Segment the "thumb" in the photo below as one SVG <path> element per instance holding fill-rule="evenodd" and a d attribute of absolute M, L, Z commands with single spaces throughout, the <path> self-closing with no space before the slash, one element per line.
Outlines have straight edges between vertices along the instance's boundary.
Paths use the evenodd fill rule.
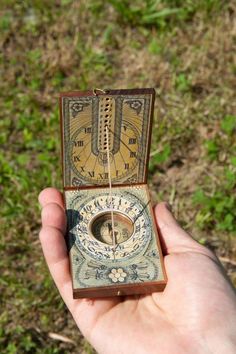
<path fill-rule="evenodd" d="M 190 251 L 198 251 L 207 250 L 202 246 L 190 236 L 187 232 L 183 230 L 174 217 L 170 211 L 166 203 L 162 202 L 155 206 L 154 211 L 158 230 L 164 254 L 176 253 Z"/>

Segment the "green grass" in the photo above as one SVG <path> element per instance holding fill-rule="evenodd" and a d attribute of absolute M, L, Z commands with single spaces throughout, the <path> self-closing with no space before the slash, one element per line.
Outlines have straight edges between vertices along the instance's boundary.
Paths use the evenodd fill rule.
<path fill-rule="evenodd" d="M 154 201 L 166 200 L 170 202 L 177 217 L 183 226 L 193 234 L 196 239 L 214 249 L 219 256 L 229 259 L 225 266 L 234 283 L 235 277 L 230 259 L 235 259 L 236 209 L 236 131 L 235 92 L 233 77 L 235 73 L 233 25 L 234 1 L 207 0 L 195 1 L 162 0 L 126 1 L 111 0 L 106 2 L 100 0 L 51 2 L 38 0 L 21 2 L 3 0 L 0 5 L 1 16 L 0 21 L 2 52 L 0 56 L 1 77 L 0 162 L 1 231 L 0 248 L 1 280 L 0 349 L 0 353 L 92 353 L 92 349 L 82 337 L 61 300 L 45 265 L 38 239 L 40 224 L 40 211 L 36 197 L 42 188 L 52 185 L 62 189 L 60 162 L 60 139 L 58 97 L 60 91 L 95 88 L 155 87 L 157 93 L 153 131 L 149 181 Z M 51 332 L 60 334 L 74 341 L 76 345 L 54 340 L 49 336 Z"/>

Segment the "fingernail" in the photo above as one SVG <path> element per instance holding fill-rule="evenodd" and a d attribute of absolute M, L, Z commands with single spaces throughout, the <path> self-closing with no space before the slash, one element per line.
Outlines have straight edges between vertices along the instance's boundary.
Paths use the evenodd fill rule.
<path fill-rule="evenodd" d="M 172 206 L 167 202 L 166 201 L 165 205 L 167 209 L 171 212 L 172 212 Z"/>

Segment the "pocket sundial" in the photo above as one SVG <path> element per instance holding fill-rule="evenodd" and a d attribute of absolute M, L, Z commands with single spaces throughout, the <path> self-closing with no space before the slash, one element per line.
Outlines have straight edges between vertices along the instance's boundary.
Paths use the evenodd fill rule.
<path fill-rule="evenodd" d="M 147 169 L 149 156 L 153 110 L 155 95 L 155 89 L 102 90 L 97 89 L 90 91 L 62 93 L 60 97 L 62 146 L 63 180 L 66 212 L 68 221 L 67 240 L 70 258 L 74 298 L 114 296 L 140 294 L 145 294 L 163 290 L 166 284 L 166 276 L 163 263 L 163 258 L 147 185 Z"/>

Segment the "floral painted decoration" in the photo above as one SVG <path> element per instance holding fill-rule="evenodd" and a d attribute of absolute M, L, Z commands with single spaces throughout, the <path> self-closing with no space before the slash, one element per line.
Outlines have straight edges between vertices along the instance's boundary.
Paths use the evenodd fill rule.
<path fill-rule="evenodd" d="M 127 272 L 126 274 L 125 271 L 121 268 L 115 269 L 117 268 L 113 268 L 109 274 L 108 276 L 111 280 L 111 281 L 115 283 L 119 282 L 123 282 L 127 276 Z"/>
<path fill-rule="evenodd" d="M 138 115 L 141 111 L 142 107 L 142 102 L 139 100 L 130 100 L 125 102 L 128 104 L 129 104 L 130 108 L 136 111 Z"/>
<path fill-rule="evenodd" d="M 88 106 L 89 104 L 90 103 L 82 102 L 76 102 L 71 106 L 72 112 L 72 116 L 75 117 L 76 117 L 76 116 L 79 112 L 83 111 L 84 107 Z"/>

